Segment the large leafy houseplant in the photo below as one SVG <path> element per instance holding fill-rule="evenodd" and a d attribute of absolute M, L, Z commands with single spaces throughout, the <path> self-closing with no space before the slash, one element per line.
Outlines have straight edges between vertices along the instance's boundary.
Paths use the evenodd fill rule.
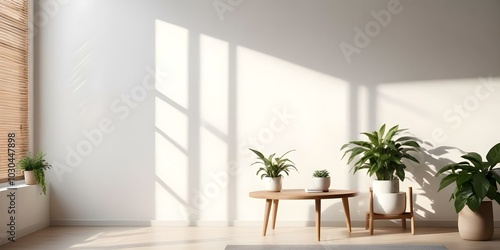
<path fill-rule="evenodd" d="M 266 157 L 260 152 L 254 149 L 248 149 L 257 155 L 259 161 L 256 161 L 250 165 L 260 164 L 264 165 L 260 167 L 256 173 L 258 176 L 260 172 L 261 179 L 265 177 L 273 178 L 278 177 L 283 177 L 283 174 L 289 175 L 290 171 L 293 170 L 298 171 L 293 162 L 287 158 L 283 157 L 294 150 L 290 150 L 279 157 L 275 157 L 276 153 L 271 154 L 270 156 Z"/>
<path fill-rule="evenodd" d="M 457 213 L 461 211 L 466 205 L 474 212 L 480 207 L 481 203 L 486 197 L 500 204 L 500 194 L 497 186 L 500 182 L 500 175 L 494 168 L 500 161 L 500 142 L 489 150 L 484 161 L 480 154 L 474 152 L 470 152 L 460 156 L 467 161 L 448 164 L 438 171 L 435 176 L 445 175 L 440 184 L 439 191 L 455 182 L 456 186 L 449 200 L 454 199 L 454 206 Z"/>
<path fill-rule="evenodd" d="M 384 123 L 378 131 L 374 131 L 370 133 L 366 132 L 360 133 L 367 137 L 368 141 L 351 141 L 341 147 L 341 151 L 347 149 L 342 158 L 349 154 L 348 165 L 354 160 L 354 173 L 361 170 L 366 169 L 369 176 L 376 175 L 378 180 L 399 180 L 403 181 L 405 178 L 405 170 L 406 166 L 401 160 L 406 159 L 418 163 L 420 162 L 408 152 L 416 151 L 420 146 L 414 137 L 406 136 L 398 137 L 401 132 L 406 131 L 397 125 L 391 128 L 386 132 L 386 126 Z"/>
<path fill-rule="evenodd" d="M 32 157 L 29 153 L 18 161 L 17 168 L 24 171 L 33 171 L 36 183 L 36 184 L 41 186 L 43 194 L 47 194 L 46 193 L 45 170 L 49 169 L 52 166 L 44 160 L 45 155 L 41 151 L 33 156 Z"/>

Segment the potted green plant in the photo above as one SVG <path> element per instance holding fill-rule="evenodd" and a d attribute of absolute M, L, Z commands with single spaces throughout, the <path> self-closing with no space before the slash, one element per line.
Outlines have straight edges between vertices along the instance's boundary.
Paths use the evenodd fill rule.
<path fill-rule="evenodd" d="M 329 171 L 325 169 L 321 170 L 315 170 L 312 175 L 312 179 L 311 186 L 308 190 L 309 191 L 317 191 L 328 192 L 331 183 L 331 179 L 329 173 Z"/>
<path fill-rule="evenodd" d="M 399 181 L 404 181 L 406 165 L 403 161 L 404 159 L 418 163 L 420 162 L 409 152 L 415 152 L 421 147 L 415 137 L 407 136 L 399 136 L 406 129 L 399 129 L 398 125 L 392 127 L 386 132 L 386 126 L 384 123 L 378 131 L 360 133 L 366 136 L 369 139 L 365 141 L 351 141 L 341 147 L 341 151 L 346 150 L 342 158 L 349 154 L 348 163 L 354 162 L 353 168 L 354 174 L 359 171 L 366 169 L 369 176 L 375 175 L 377 179 L 373 181 L 374 204 L 374 209 L 375 213 L 388 214 L 398 214 L 404 212 L 405 208 L 405 192 L 399 192 Z"/>
<path fill-rule="evenodd" d="M 25 180 L 26 184 L 31 185 L 35 185 L 37 184 L 41 186 L 43 194 L 47 194 L 46 193 L 45 170 L 50 169 L 51 165 L 46 162 L 44 158 L 46 156 L 41 151 L 33 156 L 32 157 L 29 153 L 17 162 L 17 168 L 24 171 Z"/>
<path fill-rule="evenodd" d="M 437 172 L 435 176 L 444 175 L 446 176 L 441 180 L 438 192 L 453 183 L 457 184 L 449 200 L 454 200 L 454 206 L 455 210 L 458 214 L 458 226 L 461 237 L 468 240 L 488 240 L 492 238 L 494 230 L 493 223 L 493 218 L 492 199 L 500 205 L 500 193 L 497 186 L 500 182 L 499 168 L 494 168 L 500 161 L 500 142 L 489 150 L 484 161 L 481 155 L 475 152 L 470 152 L 460 156 L 467 161 L 447 164 Z"/>
<path fill-rule="evenodd" d="M 284 158 L 287 154 L 295 150 L 290 150 L 279 157 L 275 157 L 276 153 L 271 154 L 270 156 L 266 157 L 260 152 L 254 149 L 248 149 L 257 155 L 259 161 L 254 162 L 250 165 L 259 164 L 264 165 L 260 167 L 256 173 L 256 175 L 260 175 L 261 179 L 266 178 L 266 187 L 268 191 L 273 191 L 277 192 L 281 191 L 282 187 L 282 183 L 281 179 L 284 177 L 283 174 L 289 175 L 290 171 L 293 170 L 298 171 L 293 162 L 287 158 Z"/>

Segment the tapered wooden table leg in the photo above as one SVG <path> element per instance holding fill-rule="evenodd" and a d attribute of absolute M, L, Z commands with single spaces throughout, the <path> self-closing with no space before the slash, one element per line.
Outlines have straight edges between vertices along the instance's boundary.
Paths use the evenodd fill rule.
<path fill-rule="evenodd" d="M 277 216 L 277 213 L 279 201 L 280 200 L 277 199 L 273 200 L 274 207 L 273 208 L 273 216 L 272 229 L 275 229 L 276 220 Z"/>
<path fill-rule="evenodd" d="M 315 203 L 316 219 L 316 227 L 317 241 L 320 241 L 320 237 L 321 217 L 321 199 L 315 199 Z"/>
<path fill-rule="evenodd" d="M 266 236 L 266 233 L 268 224 L 269 216 L 271 208 L 272 203 L 272 199 L 266 199 L 266 203 L 264 217 L 263 234 L 263 236 Z"/>
<path fill-rule="evenodd" d="M 272 228 L 275 229 L 279 200 L 315 200 L 315 210 L 316 230 L 317 240 L 320 241 L 321 217 L 321 199 L 337 199 L 342 198 L 345 212 L 348 230 L 350 233 L 351 228 L 349 208 L 348 201 L 348 197 L 353 197 L 357 195 L 357 191 L 347 190 L 336 190 L 332 189 L 327 192 L 321 192 L 317 193 L 313 192 L 305 192 L 304 189 L 283 189 L 279 192 L 272 192 L 264 190 L 251 192 L 248 195 L 253 198 L 266 199 L 266 204 L 264 213 L 263 234 L 265 237 L 269 220 L 271 208 L 274 205 L 273 211 Z"/>
<path fill-rule="evenodd" d="M 351 223 L 350 214 L 348 198 L 347 197 L 343 197 L 342 200 L 344 211 L 346 219 L 347 228 L 348 232 L 351 232 Z"/>

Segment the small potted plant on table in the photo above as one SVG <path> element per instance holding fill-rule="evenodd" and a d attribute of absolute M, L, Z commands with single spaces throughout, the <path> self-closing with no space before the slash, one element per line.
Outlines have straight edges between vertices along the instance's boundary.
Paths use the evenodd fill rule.
<path fill-rule="evenodd" d="M 325 169 L 321 170 L 314 170 L 310 188 L 307 189 L 308 192 L 328 192 L 331 182 L 330 176 L 328 170 Z"/>
<path fill-rule="evenodd" d="M 283 174 L 289 175 L 290 170 L 294 170 L 298 171 L 293 162 L 287 158 L 284 158 L 286 154 L 295 150 L 290 150 L 279 157 L 275 157 L 275 153 L 271 154 L 269 157 L 265 157 L 262 153 L 254 149 L 248 149 L 257 155 L 259 161 L 253 163 L 250 165 L 258 164 L 262 164 L 263 166 L 259 168 L 255 175 L 259 175 L 261 173 L 260 177 L 263 179 L 265 178 L 266 185 L 266 189 L 269 191 L 279 192 L 282 188 L 282 182 Z"/>
<path fill-rule="evenodd" d="M 18 161 L 17 168 L 24 171 L 25 181 L 27 185 L 35 185 L 37 184 L 41 186 L 43 194 L 47 194 L 46 193 L 45 170 L 49 169 L 52 166 L 46 162 L 44 158 L 46 156 L 41 151 L 33 156 L 32 157 L 29 153 Z"/>

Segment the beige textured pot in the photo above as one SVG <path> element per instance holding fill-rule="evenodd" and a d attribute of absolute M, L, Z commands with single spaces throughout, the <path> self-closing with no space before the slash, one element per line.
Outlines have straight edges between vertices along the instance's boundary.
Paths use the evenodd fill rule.
<path fill-rule="evenodd" d="M 480 206 L 476 212 L 471 211 L 467 205 L 459 212 L 458 217 L 458 225 L 459 233 L 462 238 L 466 240 L 480 241 L 491 240 L 494 232 L 493 215 L 492 201 L 483 201 Z"/>
<path fill-rule="evenodd" d="M 24 171 L 25 184 L 26 183 L 28 185 L 36 185 L 36 179 L 35 181 L 34 171 Z"/>

